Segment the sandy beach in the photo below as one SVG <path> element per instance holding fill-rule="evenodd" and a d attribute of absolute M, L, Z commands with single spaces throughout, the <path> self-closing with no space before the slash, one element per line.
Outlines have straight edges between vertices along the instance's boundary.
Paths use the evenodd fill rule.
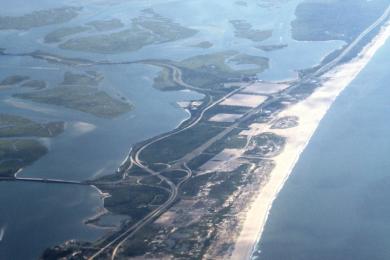
<path fill-rule="evenodd" d="M 271 132 L 286 137 L 287 142 L 282 153 L 274 158 L 276 165 L 271 174 L 269 181 L 263 186 L 259 188 L 259 192 L 251 203 L 242 224 L 242 229 L 235 243 L 234 249 L 230 258 L 233 259 L 249 259 L 255 246 L 260 239 L 274 200 L 286 182 L 301 154 L 315 132 L 320 122 L 337 97 L 355 78 L 364 68 L 369 62 L 374 55 L 386 41 L 390 35 L 390 25 L 388 22 L 373 40 L 355 59 L 348 63 L 337 66 L 321 77 L 322 85 L 310 96 L 304 100 L 287 108 L 278 115 L 278 118 L 289 116 L 297 116 L 299 119 L 299 125 L 293 128 L 281 129 L 270 129 L 270 124 L 255 124 L 251 129 L 252 134 L 258 134 L 264 132 Z"/>

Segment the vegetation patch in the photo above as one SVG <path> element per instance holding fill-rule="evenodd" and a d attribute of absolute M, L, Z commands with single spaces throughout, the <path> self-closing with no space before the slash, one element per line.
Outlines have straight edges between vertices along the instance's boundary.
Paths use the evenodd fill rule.
<path fill-rule="evenodd" d="M 158 89 L 166 91 L 170 91 L 182 89 L 182 87 L 174 82 L 172 79 L 172 73 L 171 69 L 163 67 L 160 73 L 154 78 L 153 87 L 157 88 Z"/>
<path fill-rule="evenodd" d="M 29 100 L 36 102 L 60 106 L 81 111 L 87 113 L 100 117 L 107 118 L 113 118 L 129 111 L 132 109 L 132 105 L 127 102 L 112 97 L 102 90 L 94 87 L 102 80 L 102 76 L 94 72 L 88 72 L 85 74 L 75 74 L 67 72 L 65 74 L 63 83 L 59 86 L 44 90 L 31 93 L 23 93 L 13 95 L 16 97 Z"/>
<path fill-rule="evenodd" d="M 38 123 L 29 119 L 19 116 L 1 113 L 0 114 L 0 137 L 25 137 L 29 136 L 40 137 L 53 137 L 58 135 L 64 131 L 64 123 L 60 122 Z"/>
<path fill-rule="evenodd" d="M 253 71 L 254 73 L 263 71 L 269 67 L 269 59 L 265 57 L 249 55 L 245 54 L 239 54 L 230 59 L 230 62 L 233 62 L 238 65 L 257 65 L 259 70 Z"/>
<path fill-rule="evenodd" d="M 36 11 L 20 16 L 0 16 L 0 30 L 12 30 L 10 29 L 18 30 L 28 30 L 32 28 L 39 27 L 56 24 L 64 23 L 69 21 L 78 16 L 79 11 L 80 12 L 81 8 L 77 7 L 64 7 L 58 8 Z"/>
<path fill-rule="evenodd" d="M 142 185 L 127 185 L 119 186 L 99 185 L 99 188 L 106 192 L 112 195 L 104 200 L 104 205 L 106 209 L 113 213 L 121 215 L 126 215 L 131 217 L 133 223 L 136 222 L 146 216 L 158 203 L 161 204 L 167 200 L 169 195 L 168 192 L 160 188 Z"/>
<path fill-rule="evenodd" d="M 13 75 L 5 78 L 0 82 L 0 86 L 9 86 L 18 84 L 29 79 L 30 78 L 29 76 L 17 75 Z"/>
<path fill-rule="evenodd" d="M 75 38 L 71 39 L 60 45 L 60 47 L 66 49 L 90 52 L 99 53 L 117 53 L 128 52 L 138 50 L 147 45 L 156 44 L 174 41 L 187 38 L 195 35 L 198 31 L 184 27 L 177 23 L 156 13 L 151 8 L 143 11 L 142 15 L 133 19 L 130 28 L 121 31 L 108 34 L 101 34 Z M 108 25 L 103 26 L 99 24 L 98 28 L 107 27 Z"/>
<path fill-rule="evenodd" d="M 40 59 L 44 60 L 49 63 L 58 64 L 60 64 L 72 66 L 89 65 L 93 64 L 93 62 L 89 60 L 80 58 L 76 58 L 66 57 L 41 51 L 35 51 L 29 54 L 29 55 L 34 58 L 36 59 Z"/>
<path fill-rule="evenodd" d="M 209 193 L 210 198 L 212 198 L 218 201 L 218 205 L 222 205 L 240 186 L 244 184 L 245 180 L 244 176 L 250 169 L 250 164 L 243 164 L 234 171 L 230 172 L 221 173 L 217 174 L 215 182 L 217 183 L 211 187 Z"/>
<path fill-rule="evenodd" d="M 207 173 L 199 176 L 194 176 L 191 178 L 186 182 L 185 182 L 181 188 L 181 192 L 183 196 L 193 197 L 198 195 L 202 187 L 208 183 L 212 177 L 213 177 L 214 173 Z"/>
<path fill-rule="evenodd" d="M 216 142 L 205 151 L 206 153 L 217 154 L 221 152 L 225 149 L 241 149 L 245 147 L 247 143 L 247 138 L 248 137 L 239 135 L 239 133 L 243 130 L 239 129 L 235 129 L 237 130 L 234 130 L 228 135 L 224 138 Z"/>
<path fill-rule="evenodd" d="M 196 170 L 208 161 L 214 157 L 214 154 L 204 153 L 201 154 L 187 163 L 187 164 L 191 169 Z"/>
<path fill-rule="evenodd" d="M 62 41 L 65 37 L 73 35 L 84 32 L 90 30 L 90 28 L 82 26 L 77 26 L 73 27 L 66 27 L 57 29 L 47 34 L 44 39 L 45 43 L 57 43 Z"/>
<path fill-rule="evenodd" d="M 299 118 L 296 116 L 288 116 L 280 118 L 273 123 L 271 127 L 271 129 L 284 129 L 291 128 L 295 127 L 299 125 Z"/>
<path fill-rule="evenodd" d="M 213 89 L 224 88 L 224 83 L 232 81 L 234 82 L 241 81 L 243 77 L 249 77 L 261 72 L 268 68 L 268 59 L 263 57 L 240 54 L 235 51 L 224 51 L 215 53 L 191 57 L 180 62 L 176 62 L 175 65 L 181 68 L 183 73 L 183 78 L 186 83 L 202 88 L 209 89 Z M 228 63 L 229 61 L 238 64 L 249 64 L 257 65 L 257 68 L 245 69 L 237 70 L 231 67 Z"/>
<path fill-rule="evenodd" d="M 288 47 L 288 45 L 286 44 L 277 44 L 273 45 L 260 45 L 255 47 L 257 48 L 264 51 L 269 52 L 278 50 L 283 49 Z"/>
<path fill-rule="evenodd" d="M 244 20 L 231 20 L 230 22 L 233 26 L 235 30 L 235 36 L 238 38 L 242 38 L 250 40 L 256 42 L 260 42 L 265 40 L 271 37 L 272 35 L 272 30 L 265 30 L 253 29 L 253 27 L 251 24 Z"/>
<path fill-rule="evenodd" d="M 196 44 L 190 46 L 192 47 L 204 49 L 207 49 L 212 47 L 214 45 L 210 42 L 208 41 L 203 41 Z"/>
<path fill-rule="evenodd" d="M 250 141 L 249 148 L 247 152 L 244 154 L 248 155 L 252 155 L 269 158 L 267 157 L 273 157 L 279 154 L 282 150 L 287 140 L 283 137 L 270 132 L 267 133 L 263 133 L 259 135 L 253 137 Z"/>
<path fill-rule="evenodd" d="M 150 176 L 143 177 L 140 181 L 140 184 L 147 185 L 157 185 L 161 184 L 161 179 L 156 176 L 154 176 L 150 175 Z"/>
<path fill-rule="evenodd" d="M 330 1 L 326 0 L 312 1 L 307 0 L 297 6 L 296 13 L 296 18 L 292 23 L 292 36 L 295 40 L 304 41 L 314 41 L 343 40 L 349 43 L 354 39 L 371 24 L 381 16 L 388 5 L 388 0 L 377 0 L 373 1 L 359 0 Z"/>
<path fill-rule="evenodd" d="M 187 173 L 184 171 L 175 170 L 173 171 L 165 171 L 161 173 L 161 175 L 167 178 L 173 182 L 174 184 L 178 184 L 183 178 L 187 176 Z"/>
<path fill-rule="evenodd" d="M 199 124 L 193 127 L 172 136 L 164 139 L 149 146 L 141 153 L 141 159 L 149 163 L 165 163 L 173 161 L 178 159 L 184 156 L 203 144 L 223 130 L 223 128 L 215 127 L 203 123 L 199 123 Z"/>
<path fill-rule="evenodd" d="M 18 170 L 28 165 L 29 165 L 43 156 L 48 152 L 47 148 L 38 141 L 34 140 L 27 139 L 13 140 L 5 139 L 0 139 L 0 176 L 10 177 L 14 175 Z"/>
<path fill-rule="evenodd" d="M 89 25 L 95 28 L 95 30 L 100 31 L 108 31 L 118 29 L 124 27 L 124 24 L 118 19 L 113 19 L 109 20 L 93 21 L 86 24 Z"/>
<path fill-rule="evenodd" d="M 20 86 L 34 89 L 38 90 L 46 88 L 47 84 L 45 81 L 41 80 L 31 80 L 27 81 Z"/>

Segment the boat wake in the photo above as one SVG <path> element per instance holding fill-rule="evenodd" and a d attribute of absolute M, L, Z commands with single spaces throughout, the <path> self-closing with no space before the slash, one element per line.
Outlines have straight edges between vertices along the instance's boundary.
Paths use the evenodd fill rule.
<path fill-rule="evenodd" d="M 6 226 L 3 226 L 0 230 L 0 243 L 1 243 L 3 239 L 5 234 Z"/>

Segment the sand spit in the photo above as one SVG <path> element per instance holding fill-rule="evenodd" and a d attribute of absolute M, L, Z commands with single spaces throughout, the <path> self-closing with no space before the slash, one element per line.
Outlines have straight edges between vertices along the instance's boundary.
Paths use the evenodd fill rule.
<path fill-rule="evenodd" d="M 305 148 L 318 126 L 321 120 L 337 97 L 355 78 L 365 67 L 380 47 L 383 46 L 390 34 L 390 24 L 387 23 L 369 45 L 351 62 L 337 66 L 333 69 L 321 77 L 323 84 L 310 96 L 306 99 L 286 109 L 278 115 L 278 117 L 291 116 L 295 116 L 299 117 L 299 125 L 295 127 L 286 129 L 272 129 L 267 125 L 258 125 L 251 130 L 260 132 L 266 130 L 287 137 L 287 142 L 283 152 L 274 158 L 276 165 L 272 172 L 268 183 L 264 185 L 251 203 L 242 223 L 242 229 L 236 241 L 234 249 L 230 258 L 233 259 L 249 259 L 257 242 L 261 239 L 262 233 L 272 206 L 273 202 L 289 176 L 300 155 Z"/>

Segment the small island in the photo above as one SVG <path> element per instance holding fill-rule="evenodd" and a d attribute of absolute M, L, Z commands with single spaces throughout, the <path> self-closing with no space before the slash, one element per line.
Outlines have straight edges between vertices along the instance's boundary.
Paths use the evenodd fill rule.
<path fill-rule="evenodd" d="M 162 72 L 154 79 L 154 87 L 165 90 L 179 89 L 183 87 L 183 82 L 177 78 L 177 73 L 180 69 L 183 79 L 184 77 L 187 86 L 191 85 L 191 89 L 204 91 L 211 90 L 224 89 L 224 83 L 231 81 L 239 81 L 243 78 L 255 77 L 257 73 L 261 73 L 268 68 L 269 64 L 268 58 L 240 53 L 236 51 L 226 51 L 194 56 L 183 60 L 179 62 L 167 61 L 145 61 L 148 63 L 159 66 L 163 68 Z M 254 65 L 254 68 L 244 69 L 233 69 L 234 65 Z M 172 72 L 176 73 L 176 76 L 172 77 Z"/>
<path fill-rule="evenodd" d="M 265 30 L 253 29 L 253 27 L 251 24 L 244 20 L 231 20 L 230 22 L 233 26 L 235 30 L 235 36 L 238 38 L 243 38 L 256 42 L 260 42 L 265 40 L 271 37 L 272 35 L 272 30 Z"/>
<path fill-rule="evenodd" d="M 247 2 L 243 1 L 236 1 L 235 4 L 239 6 L 246 7 L 248 6 Z"/>
<path fill-rule="evenodd" d="M 1 139 L 0 142 L 0 154 L 1 158 L 0 163 L 0 177 L 13 177 L 16 172 L 25 166 L 29 165 L 43 156 L 49 151 L 43 144 L 36 140 L 30 139 L 18 139 L 14 140 L 6 139 L 5 140 Z"/>
<path fill-rule="evenodd" d="M 26 166 L 31 164 L 47 153 L 48 149 L 40 141 L 32 138 L 41 137 L 47 137 L 49 138 L 57 136 L 64 131 L 64 122 L 50 122 L 40 123 L 24 117 L 16 115 L 0 113 L 0 177 L 12 178 L 17 171 Z"/>
<path fill-rule="evenodd" d="M 29 80 L 20 85 L 23 87 L 30 88 L 38 90 L 46 88 L 47 84 L 46 81 L 40 80 Z"/>
<path fill-rule="evenodd" d="M 63 38 L 77 34 L 90 30 L 90 28 L 83 26 L 76 26 L 74 27 L 65 27 L 57 29 L 51 32 L 45 36 L 44 41 L 46 43 L 58 43 L 62 41 L 64 39 Z"/>
<path fill-rule="evenodd" d="M 60 44 L 60 48 L 72 50 L 97 53 L 108 54 L 136 51 L 148 45 L 155 44 L 164 43 L 178 40 L 188 38 L 196 34 L 197 30 L 187 28 L 171 20 L 156 13 L 151 9 L 147 9 L 143 11 L 141 16 L 132 19 L 132 23 L 130 27 L 120 31 L 106 34 L 100 34 L 81 37 L 70 39 L 64 43 Z M 119 27 L 119 21 L 113 20 L 106 22 L 93 22 L 92 25 L 99 30 L 115 27 Z"/>
<path fill-rule="evenodd" d="M 0 138 L 11 137 L 52 137 L 56 136 L 60 134 L 64 131 L 64 122 L 57 122 L 39 123 L 27 118 L 15 115 L 0 113 Z"/>
<path fill-rule="evenodd" d="M 109 20 L 98 20 L 87 23 L 87 25 L 94 27 L 95 30 L 100 31 L 109 31 L 117 29 L 124 27 L 124 24 L 118 19 L 113 19 Z"/>
<path fill-rule="evenodd" d="M 207 41 L 203 41 L 196 44 L 192 45 L 191 46 L 191 47 L 205 49 L 211 48 L 214 45 L 211 42 Z"/>
<path fill-rule="evenodd" d="M 56 24 L 64 23 L 69 21 L 78 16 L 78 15 L 82 8 L 76 7 L 63 7 L 51 9 L 34 11 L 30 13 L 19 16 L 0 16 L 0 30 L 28 30 L 34 28 L 39 27 Z"/>
<path fill-rule="evenodd" d="M 264 45 L 256 46 L 256 48 L 263 50 L 263 51 L 268 52 L 274 51 L 286 48 L 289 46 L 286 44 L 275 44 L 273 45 Z"/>
<path fill-rule="evenodd" d="M 113 118 L 130 111 L 133 107 L 130 103 L 112 97 L 104 91 L 98 88 L 97 87 L 103 79 L 103 76 L 96 72 L 90 71 L 83 74 L 75 74 L 67 71 L 64 76 L 64 81 L 58 86 L 40 91 L 27 93 L 15 94 L 14 97 L 30 100 L 35 102 L 60 106 L 94 115 L 95 116 L 105 118 Z"/>

